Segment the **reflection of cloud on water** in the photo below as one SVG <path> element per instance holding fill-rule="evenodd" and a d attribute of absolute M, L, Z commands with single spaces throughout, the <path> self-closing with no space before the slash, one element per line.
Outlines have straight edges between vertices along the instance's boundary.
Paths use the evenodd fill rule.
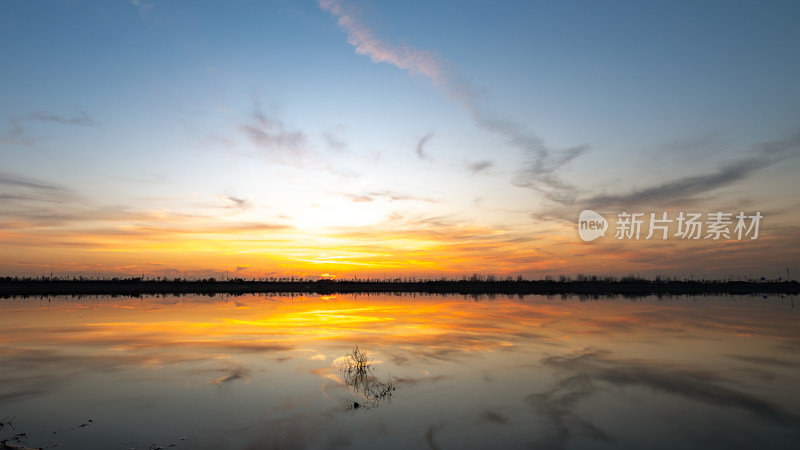
<path fill-rule="evenodd" d="M 578 416 L 575 411 L 579 403 L 601 390 L 600 382 L 619 387 L 640 386 L 686 398 L 698 402 L 720 407 L 740 410 L 771 423 L 795 428 L 800 426 L 800 418 L 776 405 L 748 393 L 725 386 L 730 380 L 719 373 L 695 367 L 680 366 L 659 361 L 614 358 L 609 351 L 587 349 L 570 355 L 548 357 L 542 360 L 543 364 L 567 375 L 550 390 L 529 395 L 525 399 L 537 413 L 544 415 L 554 428 L 550 435 L 536 442 L 536 448 L 564 448 L 572 436 L 576 434 L 603 441 L 611 441 L 612 437 L 588 421 Z"/>
<path fill-rule="evenodd" d="M 707 339 L 735 335 L 747 335 L 771 338 L 779 343 L 789 344 L 796 351 L 800 339 L 793 316 L 786 314 L 776 314 L 774 309 L 724 303 L 724 307 L 718 307 L 714 303 L 708 306 L 702 305 L 690 308 L 670 305 L 649 311 L 628 315 L 637 322 L 640 329 L 672 329 L 686 336 L 688 330 L 692 330 L 689 337 L 694 340 L 703 338 Z M 610 332 L 614 330 L 599 327 L 601 332 Z"/>
<path fill-rule="evenodd" d="M 340 449 L 358 447 L 364 448 L 363 441 L 373 442 L 374 438 L 385 438 L 389 432 L 387 425 L 381 417 L 376 415 L 360 416 L 365 419 L 358 422 L 360 427 L 355 433 L 339 420 L 342 416 L 340 408 L 336 407 L 329 409 L 297 413 L 286 417 L 267 420 L 259 420 L 245 427 L 221 430 L 210 439 L 203 448 L 240 448 L 248 450 L 297 449 L 313 448 Z M 284 404 L 292 405 L 289 399 L 285 399 Z M 374 448 L 381 447 L 377 444 Z M 238 439 L 244 439 L 243 443 Z"/>
<path fill-rule="evenodd" d="M 764 365 L 791 369 L 800 368 L 800 363 L 797 363 L 781 359 L 768 357 L 747 355 L 725 355 L 731 358 L 750 363 L 760 366 Z"/>
<path fill-rule="evenodd" d="M 14 400 L 40 396 L 50 392 L 59 390 L 68 383 L 87 373 L 95 373 L 115 371 L 127 365 L 134 364 L 145 365 L 147 358 L 140 356 L 131 358 L 121 355 L 112 355 L 105 357 L 90 355 L 61 353 L 53 350 L 39 349 L 11 349 L 7 348 L 0 351 L 0 404 Z"/>
<path fill-rule="evenodd" d="M 429 426 L 426 431 L 425 436 L 426 441 L 428 445 L 431 450 L 440 450 L 441 448 L 435 443 L 434 439 L 436 435 L 444 428 L 444 423 L 437 423 Z"/>
<path fill-rule="evenodd" d="M 707 439 L 716 436 L 699 428 L 746 412 L 765 420 L 752 420 L 752 427 L 776 425 L 777 433 L 790 433 L 784 424 L 798 425 L 789 397 L 781 398 L 776 384 L 789 385 L 798 368 L 796 318 L 774 310 L 733 303 L 693 302 L 687 307 L 680 302 L 562 301 L 472 303 L 428 301 L 351 301 L 343 296 L 337 303 L 308 300 L 303 303 L 249 303 L 249 311 L 226 304 L 197 303 L 170 307 L 155 315 L 142 310 L 138 300 L 101 303 L 96 310 L 70 304 L 67 312 L 27 311 L 25 321 L 4 316 L 6 324 L 0 340 L 0 404 L 40 399 L 98 375 L 123 384 L 183 386 L 215 399 L 256 402 L 260 399 L 224 394 L 260 392 L 280 399 L 266 405 L 272 417 L 239 416 L 237 425 L 330 407 L 336 418 L 314 414 L 298 431 L 282 422 L 267 422 L 266 428 L 279 435 L 261 447 L 321 446 L 335 441 L 340 430 L 351 431 L 370 422 L 370 432 L 335 442 L 351 446 L 382 435 L 377 420 L 383 415 L 392 434 L 404 430 L 417 448 L 443 446 L 454 441 L 473 443 L 486 436 L 525 436 L 541 446 L 560 447 L 586 443 L 601 446 L 626 445 L 629 434 L 614 427 L 627 418 L 589 415 L 606 402 L 613 407 L 638 408 L 631 421 L 647 420 L 647 414 L 673 418 L 671 408 L 688 406 L 685 420 L 700 419 L 690 432 Z M 345 358 L 334 358 L 358 341 L 386 362 L 361 379 L 397 385 L 397 396 L 378 413 L 343 414 L 343 402 L 364 404 L 362 395 L 348 386 L 338 368 Z M 676 363 L 618 357 L 603 351 L 568 352 L 587 343 L 638 355 L 674 355 Z M 440 401 L 455 401 L 441 407 L 461 415 L 441 428 L 433 411 Z M 239 448 L 262 431 L 254 426 L 247 433 L 223 442 L 216 448 Z M 529 425 L 518 414 L 520 408 L 530 411 L 548 427 L 531 437 Z M 716 352 L 707 367 L 715 371 L 677 364 L 694 359 L 711 348 Z M 561 376 L 553 386 L 533 387 L 548 370 Z M 651 405 L 624 404 L 632 390 L 637 399 L 660 395 Z M 733 438 L 753 436 L 750 425 L 731 430 Z M 415 429 L 407 432 L 403 420 L 393 421 L 399 414 L 412 417 Z M 537 391 L 515 406 L 504 401 Z M 264 366 L 272 370 L 269 381 L 259 375 Z M 653 424 L 673 434 L 675 424 Z M 678 353 L 703 339 L 690 353 Z M 313 426 L 318 438 L 303 434 Z M 737 332 L 752 336 L 746 339 L 735 338 Z M 643 342 L 658 342 L 661 347 L 645 346 Z M 774 351 L 775 345 L 785 346 L 784 353 Z M 543 351 L 556 356 L 541 360 Z M 764 384 L 774 378 L 776 385 Z"/>
<path fill-rule="evenodd" d="M 193 349 L 216 351 L 225 353 L 230 352 L 252 353 L 273 352 L 287 351 L 293 348 L 292 346 L 287 344 L 267 342 L 251 340 L 197 340 L 175 341 L 165 340 L 160 342 L 145 344 L 133 344 L 130 349 L 169 348 L 174 348 L 178 349 L 186 347 Z"/>
<path fill-rule="evenodd" d="M 593 424 L 577 415 L 574 410 L 581 401 L 594 394 L 597 388 L 590 377 L 585 374 L 578 374 L 562 380 L 551 390 L 527 396 L 526 400 L 536 411 L 544 416 L 551 426 L 550 432 L 543 437 L 534 442 L 533 448 L 546 448 L 559 449 L 564 448 L 574 434 L 605 442 L 614 442 L 611 437 Z"/>
<path fill-rule="evenodd" d="M 146 395 L 138 395 L 127 397 L 110 400 L 109 402 L 120 408 L 127 410 L 151 410 L 157 407 L 161 399 L 159 396 L 151 395 L 144 396 Z"/>
<path fill-rule="evenodd" d="M 339 449 L 358 447 L 356 440 L 369 440 L 377 436 L 385 436 L 387 432 L 386 425 L 379 416 L 372 416 L 367 420 L 360 422 L 362 427 L 356 435 L 341 427 L 342 423 L 335 420 L 341 417 L 337 408 L 316 412 L 300 413 L 278 419 L 259 421 L 250 426 L 234 430 L 236 435 L 247 435 L 246 442 L 242 445 L 234 445 L 228 440 L 210 443 L 203 448 L 242 448 L 248 450 L 256 450 L 322 448 L 334 450 Z"/>
<path fill-rule="evenodd" d="M 394 377 L 393 380 L 394 383 L 400 386 L 411 386 L 423 383 L 433 383 L 438 381 L 445 380 L 451 378 L 450 376 L 442 375 L 437 375 L 435 376 L 414 378 L 416 377 Z"/>
<path fill-rule="evenodd" d="M 214 384 L 218 386 L 221 386 L 234 381 L 241 380 L 245 382 L 250 382 L 250 370 L 246 368 L 238 366 L 233 366 L 227 368 L 221 369 L 223 375 L 210 381 L 210 384 Z"/>
<path fill-rule="evenodd" d="M 474 357 L 475 353 L 505 349 L 514 349 L 514 344 L 508 342 L 509 334 L 475 334 L 450 331 L 435 333 L 420 333 L 404 335 L 376 335 L 368 337 L 373 348 L 378 348 L 389 357 L 392 362 L 399 366 L 406 365 L 414 367 L 416 362 L 428 362 L 432 361 L 447 362 L 453 362 L 468 357 Z M 343 336 L 330 339 L 342 342 L 349 342 L 353 341 L 353 336 Z"/>
<path fill-rule="evenodd" d="M 681 396 L 697 401 L 714 405 L 740 409 L 772 422 L 788 425 L 800 425 L 800 419 L 775 405 L 743 392 L 723 386 L 728 380 L 724 376 L 708 370 L 672 365 L 655 361 L 614 359 L 608 352 L 598 351 L 589 351 L 570 356 L 554 356 L 544 359 L 543 363 L 561 369 L 582 372 L 589 376 L 618 386 L 639 385 Z"/>
<path fill-rule="evenodd" d="M 58 390 L 64 385 L 74 378 L 74 375 L 67 374 L 61 375 L 41 375 L 30 377 L 10 377 L 4 376 L 0 378 L 0 404 L 4 404 L 9 402 L 43 395 L 50 392 Z"/>
<path fill-rule="evenodd" d="M 142 343 L 127 343 L 126 348 L 106 347 L 112 340 L 116 345 L 117 339 L 101 339 L 94 345 L 85 337 L 78 338 L 80 345 L 69 345 L 70 339 L 66 336 L 63 341 L 59 341 L 61 348 L 0 348 L 0 403 L 36 397 L 61 389 L 70 383 L 91 374 L 117 372 L 137 368 L 159 369 L 165 366 L 178 366 L 182 364 L 208 361 L 222 354 L 233 353 L 257 353 L 282 351 L 291 347 L 284 345 L 243 341 L 216 341 L 194 342 L 169 341 L 157 342 L 147 339 Z M 223 369 L 223 375 L 211 379 L 207 383 L 221 386 L 236 381 L 247 381 L 251 373 L 247 368 L 233 367 Z M 46 341 L 33 339 L 30 345 L 48 345 Z"/>
<path fill-rule="evenodd" d="M 500 425 L 504 425 L 509 423 L 509 418 L 497 410 L 487 407 L 482 411 L 478 417 L 479 421 L 491 424 Z"/>
<path fill-rule="evenodd" d="M 261 422 L 253 427 L 257 431 L 258 435 L 243 447 L 248 450 L 253 449 L 298 449 L 307 448 L 323 429 L 330 428 L 330 414 L 298 414 L 291 417 Z M 231 448 L 228 442 L 221 442 L 219 446 L 207 448 Z M 239 430 L 243 432 L 252 430 Z"/>

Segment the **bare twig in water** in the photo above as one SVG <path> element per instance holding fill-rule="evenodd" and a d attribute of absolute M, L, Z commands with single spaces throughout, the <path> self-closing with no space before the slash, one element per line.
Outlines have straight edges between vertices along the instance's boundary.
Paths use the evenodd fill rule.
<path fill-rule="evenodd" d="M 29 447 L 26 440 L 30 438 L 29 434 L 22 432 L 24 433 L 17 433 L 10 437 L 3 437 L 0 441 L 0 450 L 42 450 L 52 448 L 58 446 L 58 441 L 50 440 L 48 445 L 44 447 Z M 15 428 L 13 424 L 16 417 L 7 418 L 0 420 L 0 431 L 9 428 L 13 431 Z M 57 433 L 55 430 L 53 434 Z"/>
<path fill-rule="evenodd" d="M 346 354 L 345 356 L 343 369 L 348 373 L 364 373 L 369 370 L 372 364 L 365 351 L 359 349 L 357 345 L 356 345 L 353 351 Z"/>
<path fill-rule="evenodd" d="M 390 400 L 392 393 L 395 389 L 390 376 L 387 384 L 374 376 L 372 368 L 372 362 L 365 351 L 361 350 L 356 346 L 353 351 L 346 354 L 343 363 L 341 370 L 345 384 L 357 394 L 363 397 L 361 402 L 357 401 L 348 401 L 345 405 L 345 410 L 352 411 L 359 409 L 363 409 L 368 410 L 376 408 L 382 400 Z"/>
<path fill-rule="evenodd" d="M 11 428 L 13 430 L 14 428 L 13 423 L 16 418 L 16 416 L 10 418 L 6 418 L 2 420 L 0 420 L 0 430 L 2 430 L 7 427 Z"/>

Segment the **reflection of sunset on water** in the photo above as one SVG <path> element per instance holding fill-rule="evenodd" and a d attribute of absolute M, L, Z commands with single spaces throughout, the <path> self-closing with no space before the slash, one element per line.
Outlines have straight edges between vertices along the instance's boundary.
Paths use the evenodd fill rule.
<path fill-rule="evenodd" d="M 237 424 L 253 423 L 247 410 L 274 424 L 288 417 L 304 417 L 319 425 L 324 435 L 347 425 L 336 411 L 363 422 L 385 414 L 393 433 L 409 433 L 410 439 L 425 439 L 419 430 L 434 425 L 438 413 L 453 419 L 437 439 L 457 445 L 464 439 L 508 439 L 532 443 L 539 442 L 530 427 L 555 440 L 561 426 L 576 433 L 575 442 L 589 442 L 580 430 L 587 424 L 628 443 L 639 438 L 598 414 L 603 403 L 612 401 L 629 423 L 640 417 L 666 421 L 672 413 L 662 403 L 691 406 L 698 424 L 719 413 L 732 421 L 745 420 L 776 428 L 779 442 L 784 424 L 798 422 L 796 383 L 800 362 L 793 351 L 800 342 L 792 305 L 777 297 L 755 305 L 750 298 L 720 297 L 628 300 L 527 297 L 477 299 L 454 296 L 216 296 L 27 300 L 3 300 L 0 318 L 0 363 L 4 368 L 0 397 L 22 420 L 42 402 L 53 403 L 59 414 L 39 423 L 27 422 L 35 430 L 55 427 L 59 416 L 84 415 L 101 416 L 114 423 L 127 415 L 114 407 L 139 398 L 151 398 L 149 406 L 128 413 L 162 415 L 179 407 L 183 418 L 174 425 L 193 437 L 227 433 L 211 408 L 184 410 L 186 404 L 220 404 Z M 372 368 L 352 385 L 342 371 L 345 355 L 357 346 L 367 353 Z M 628 405 L 625 392 L 636 392 L 645 406 Z M 474 436 L 458 420 L 483 424 Z M 109 387 L 99 398 L 90 389 L 96 382 Z M 154 425 L 153 434 L 166 437 L 172 431 Z M 376 396 L 392 385 L 391 402 Z M 230 442 L 242 443 L 258 435 L 246 433 Z M 99 442 L 108 437 L 105 430 L 91 434 Z M 665 424 L 655 433 L 670 433 Z M 205 422 L 202 432 L 192 426 Z M 742 430 L 744 440 L 755 437 Z"/>

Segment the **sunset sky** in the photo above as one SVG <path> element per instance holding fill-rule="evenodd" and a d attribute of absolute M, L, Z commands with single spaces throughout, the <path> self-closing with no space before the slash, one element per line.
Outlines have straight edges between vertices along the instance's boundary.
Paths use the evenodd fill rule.
<path fill-rule="evenodd" d="M 103 275 L 283 277 L 292 275 L 459 277 L 473 273 L 533 277 L 562 274 L 782 277 L 800 275 L 800 26 L 800 1 L 500 1 L 248 1 L 68 0 L 40 2 L 7 0 L 0 9 L 0 275 Z M 757 239 L 720 238 L 681 239 L 674 221 L 666 238 L 616 239 L 617 215 L 625 212 L 677 216 L 681 213 L 725 213 L 736 214 L 762 215 Z M 580 240 L 577 219 L 588 208 L 609 220 L 607 235 L 590 242 Z"/>

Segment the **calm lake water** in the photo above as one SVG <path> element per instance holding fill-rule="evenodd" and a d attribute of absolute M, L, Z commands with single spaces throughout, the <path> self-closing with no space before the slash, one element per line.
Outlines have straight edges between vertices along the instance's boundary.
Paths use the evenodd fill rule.
<path fill-rule="evenodd" d="M 57 449 L 204 448 L 364 448 L 429 449 L 474 448 L 795 448 L 800 439 L 800 316 L 793 297 L 689 297 L 586 300 L 540 296 L 482 298 L 377 295 L 332 297 L 251 295 L 238 297 L 58 298 L 0 300 L 0 420 L 16 418 L 0 430 L 0 441 L 25 432 L 22 442 L 32 447 L 57 444 Z M 353 370 L 344 356 L 356 347 L 366 352 L 373 365 L 363 371 Z"/>

